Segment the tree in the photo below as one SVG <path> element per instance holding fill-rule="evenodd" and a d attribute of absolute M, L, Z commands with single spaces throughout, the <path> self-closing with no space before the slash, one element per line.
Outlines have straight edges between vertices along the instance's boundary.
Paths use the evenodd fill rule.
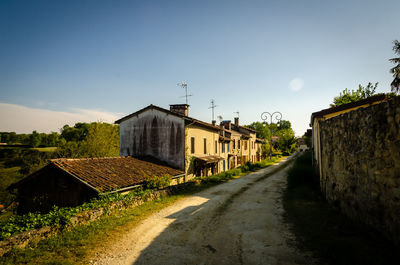
<path fill-rule="evenodd" d="M 76 123 L 73 128 L 68 125 L 64 125 L 64 126 L 61 130 L 61 137 L 65 139 L 67 142 L 72 141 L 83 141 L 85 138 L 88 132 L 89 124 L 87 123 Z"/>
<path fill-rule="evenodd" d="M 41 136 L 37 131 L 33 131 L 31 135 L 30 134 L 29 143 L 32 147 L 38 147 L 41 143 Z"/>
<path fill-rule="evenodd" d="M 81 147 L 84 155 L 87 157 L 114 157 L 119 155 L 119 126 L 106 123 L 97 122 L 90 124 L 86 138 L 82 143 Z"/>
<path fill-rule="evenodd" d="M 56 132 L 52 132 L 49 134 L 44 134 L 44 136 L 42 138 L 42 145 L 48 147 L 57 147 L 60 142 L 60 135 Z"/>
<path fill-rule="evenodd" d="M 246 126 L 248 127 L 255 130 L 256 132 L 256 137 L 262 139 L 267 139 L 267 141 L 270 137 L 270 132 L 268 126 L 267 126 L 260 122 L 254 122 L 251 124 Z"/>
<path fill-rule="evenodd" d="M 279 137 L 277 141 L 277 148 L 281 150 L 284 155 L 288 155 L 293 153 L 297 148 L 297 142 L 294 133 L 294 132 L 291 128 L 289 129 L 282 129 L 277 132 L 277 136 Z"/>
<path fill-rule="evenodd" d="M 284 120 L 280 120 L 279 125 L 275 123 L 268 124 L 264 124 L 259 122 L 255 122 L 247 126 L 248 127 L 256 130 L 256 134 L 257 138 L 260 138 L 266 140 L 264 144 L 262 145 L 261 150 L 261 155 L 265 158 L 269 154 L 270 150 L 270 135 L 277 136 L 278 138 L 277 142 L 273 144 L 273 149 L 278 149 L 282 151 L 285 155 L 293 153 L 297 147 L 297 143 L 294 135 L 294 131 L 292 130 L 290 121 Z"/>
<path fill-rule="evenodd" d="M 10 142 L 9 139 L 9 133 L 5 132 L 1 132 L 0 135 L 1 139 L 0 142 L 4 143 L 8 143 Z"/>
<path fill-rule="evenodd" d="M 106 123 L 94 122 L 95 123 L 88 124 L 80 123 L 75 125 L 74 127 L 64 126 L 62 131 L 68 139 L 77 139 L 84 134 L 83 140 L 74 141 L 76 140 L 66 141 L 65 137 L 64 137 L 59 140 L 60 143 L 57 151 L 58 157 L 67 157 L 71 158 L 88 157 L 113 157 L 119 155 L 119 127 L 120 126 Z"/>
<path fill-rule="evenodd" d="M 351 91 L 346 88 L 346 89 L 342 91 L 338 97 L 335 97 L 332 104 L 329 105 L 332 107 L 336 107 L 345 104 L 358 101 L 364 99 L 365 99 L 374 95 L 378 84 L 378 82 L 373 85 L 369 82 L 366 87 L 363 87 L 360 83 L 357 90 L 351 90 Z"/>
<path fill-rule="evenodd" d="M 246 126 L 248 127 L 255 130 L 256 132 L 256 137 L 264 140 L 264 142 L 261 147 L 261 154 L 260 154 L 262 158 L 266 158 L 269 153 L 270 147 L 270 142 L 269 144 L 270 138 L 270 131 L 268 125 L 260 122 L 254 122 L 251 124 Z"/>
<path fill-rule="evenodd" d="M 57 156 L 57 157 L 66 158 L 76 158 L 85 157 L 84 153 L 81 150 L 81 142 L 70 141 L 68 142 L 63 138 L 62 138 L 56 152 Z"/>
<path fill-rule="evenodd" d="M 400 93 L 400 58 L 391 58 L 393 59 L 389 59 L 389 61 L 395 64 L 397 65 L 389 70 L 393 75 L 394 79 L 391 84 L 391 91 L 396 93 Z M 400 55 L 400 43 L 398 40 L 394 40 L 396 41 L 393 41 L 394 47 L 393 45 L 393 50 L 395 53 L 396 54 Z"/>
<path fill-rule="evenodd" d="M 291 125 L 290 121 L 285 120 L 280 120 L 279 125 L 279 126 L 278 130 L 287 129 L 291 129 Z"/>

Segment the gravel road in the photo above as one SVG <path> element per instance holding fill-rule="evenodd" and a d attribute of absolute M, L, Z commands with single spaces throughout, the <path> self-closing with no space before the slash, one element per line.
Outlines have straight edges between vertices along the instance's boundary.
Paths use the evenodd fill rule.
<path fill-rule="evenodd" d="M 105 253 L 98 254 L 94 264 L 263 264 L 314 264 L 309 253 L 303 253 L 294 246 L 294 237 L 283 220 L 282 194 L 286 184 L 286 175 L 287 167 L 277 171 L 277 167 L 283 167 L 275 165 L 224 184 L 219 185 L 180 200 L 174 204 L 149 217 L 132 230 L 127 232 L 125 236 Z M 280 163 L 290 163 L 285 160 Z"/>

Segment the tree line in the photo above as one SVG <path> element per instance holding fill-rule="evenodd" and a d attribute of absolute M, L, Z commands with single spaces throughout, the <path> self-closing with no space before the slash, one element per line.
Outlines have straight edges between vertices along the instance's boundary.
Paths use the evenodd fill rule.
<path fill-rule="evenodd" d="M 57 147 L 57 157 L 84 157 L 117 156 L 119 152 L 119 126 L 111 124 L 98 122 L 88 123 L 78 122 L 74 126 L 64 125 L 60 132 L 61 133 L 53 132 L 47 134 L 34 131 L 30 134 L 18 134 L 14 132 L 0 132 L 0 142 L 12 145 L 26 145 L 34 148 L 39 147 Z"/>
<path fill-rule="evenodd" d="M 246 127 L 256 130 L 256 137 L 265 140 L 264 144 L 262 144 L 261 153 L 261 157 L 266 158 L 270 151 L 270 144 L 272 144 L 272 149 L 274 153 L 282 153 L 283 155 L 287 155 L 291 154 L 297 150 L 297 143 L 294 131 L 293 130 L 290 121 L 284 120 L 280 120 L 279 124 L 273 123 L 268 123 L 254 122 Z M 274 139 L 270 140 L 272 136 Z"/>
<path fill-rule="evenodd" d="M 77 123 L 73 126 L 65 125 L 60 131 L 60 133 L 54 132 L 47 134 L 34 131 L 30 134 L 17 134 L 14 132 L 0 133 L 1 141 L 10 144 L 23 145 L 27 145 L 31 147 L 56 147 L 56 149 L 45 152 L 40 149 L 22 148 L 14 147 L 10 148 L 4 147 L 0 149 L 0 159 L 6 168 L 18 166 L 22 175 L 30 174 L 46 164 L 49 159 L 57 158 L 104 157 L 114 157 L 119 155 L 119 126 L 106 123 L 95 122 L 93 123 Z"/>

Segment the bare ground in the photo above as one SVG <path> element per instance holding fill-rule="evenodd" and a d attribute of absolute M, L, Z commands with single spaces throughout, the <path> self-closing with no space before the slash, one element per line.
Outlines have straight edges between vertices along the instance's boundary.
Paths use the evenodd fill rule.
<path fill-rule="evenodd" d="M 94 264 L 286 264 L 310 264 L 314 263 L 310 253 L 302 253 L 293 245 L 295 238 L 283 221 L 282 195 L 286 184 L 286 168 L 275 173 L 277 166 L 272 166 L 238 179 L 219 185 L 185 198 L 151 216 L 126 234 L 121 240 L 112 245 L 107 251 L 102 251 L 94 255 L 92 259 Z"/>

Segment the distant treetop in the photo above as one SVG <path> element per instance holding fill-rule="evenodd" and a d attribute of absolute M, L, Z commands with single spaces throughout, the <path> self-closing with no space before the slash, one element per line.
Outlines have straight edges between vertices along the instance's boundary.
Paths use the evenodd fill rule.
<path fill-rule="evenodd" d="M 346 89 L 342 91 L 338 97 L 335 97 L 332 104 L 330 104 L 330 107 L 336 107 L 345 104 L 358 101 L 372 96 L 375 95 L 375 91 L 377 87 L 378 83 L 378 82 L 373 85 L 370 81 L 365 88 L 360 84 L 359 83 L 359 88 L 356 90 L 351 90 L 351 91 L 346 88 Z"/>

